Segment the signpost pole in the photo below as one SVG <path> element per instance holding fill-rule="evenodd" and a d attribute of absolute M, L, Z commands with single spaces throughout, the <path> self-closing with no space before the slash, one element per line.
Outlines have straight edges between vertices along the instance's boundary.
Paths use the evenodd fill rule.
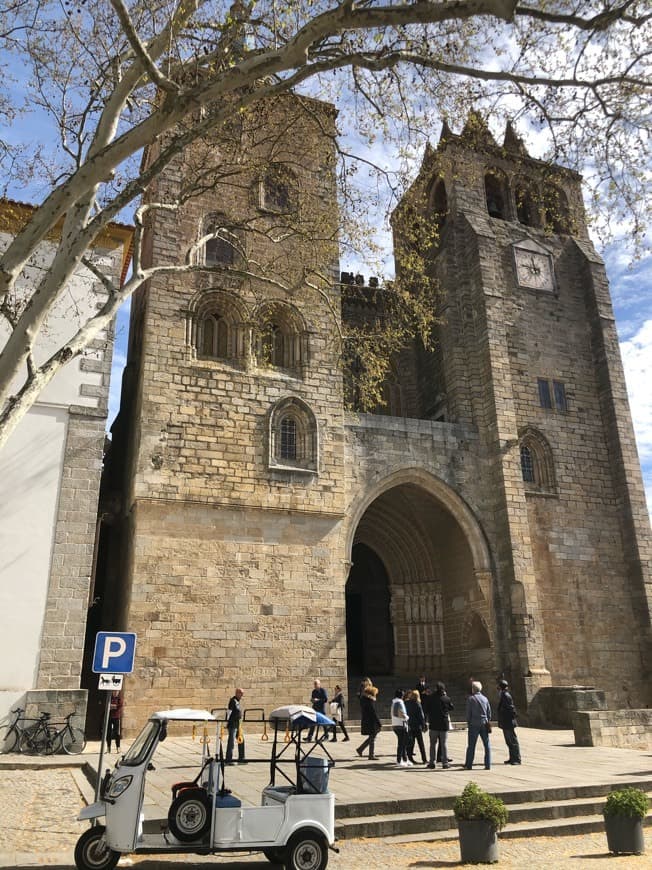
<path fill-rule="evenodd" d="M 92 670 L 100 675 L 99 689 L 107 691 L 107 695 L 95 791 L 95 802 L 99 800 L 101 787 L 105 745 L 107 743 L 111 701 L 111 691 L 121 689 L 124 674 L 133 673 L 136 641 L 136 634 L 129 632 L 110 632 L 100 631 L 96 636 Z"/>
<path fill-rule="evenodd" d="M 107 739 L 108 733 L 109 717 L 111 701 L 111 693 L 109 690 L 106 694 L 106 702 L 104 719 L 102 731 L 102 736 L 100 752 L 98 763 L 97 777 L 95 791 L 95 803 L 100 799 L 100 793 L 105 746 Z"/>

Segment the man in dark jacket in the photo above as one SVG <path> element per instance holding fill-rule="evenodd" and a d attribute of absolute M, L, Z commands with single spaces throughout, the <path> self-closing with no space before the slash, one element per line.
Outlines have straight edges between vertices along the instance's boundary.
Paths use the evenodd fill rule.
<path fill-rule="evenodd" d="M 515 730 L 517 723 L 515 706 L 506 680 L 500 679 L 497 684 L 500 694 L 497 712 L 498 726 L 502 729 L 505 741 L 509 751 L 509 759 L 504 762 L 506 764 L 517 765 L 521 765 L 521 758 L 519 742 Z"/>
<path fill-rule="evenodd" d="M 437 682 L 434 693 L 429 692 L 425 695 L 424 704 L 424 710 L 428 722 L 429 736 L 429 760 L 428 767 L 433 770 L 436 766 L 435 759 L 441 762 L 443 768 L 448 768 L 451 760 L 448 756 L 447 749 L 447 735 L 450 728 L 450 713 L 453 709 L 453 704 L 446 692 L 445 685 L 441 682 Z"/>
<path fill-rule="evenodd" d="M 234 696 L 229 700 L 227 726 L 228 736 L 225 763 L 233 763 L 233 751 L 237 739 L 238 741 L 238 762 L 245 763 L 245 747 L 244 738 L 241 734 L 239 741 L 238 738 L 238 733 L 240 729 L 242 714 L 240 702 L 244 694 L 242 688 L 236 688 Z"/>
<path fill-rule="evenodd" d="M 326 710 L 326 703 L 328 700 L 328 696 L 319 679 L 314 679 L 313 689 L 311 693 L 311 707 L 318 713 L 325 714 Z M 310 742 L 315 734 L 315 739 L 318 739 L 319 729 L 318 725 L 316 729 L 313 725 L 309 730 L 306 739 Z M 323 737 L 327 736 L 327 729 L 323 728 Z"/>

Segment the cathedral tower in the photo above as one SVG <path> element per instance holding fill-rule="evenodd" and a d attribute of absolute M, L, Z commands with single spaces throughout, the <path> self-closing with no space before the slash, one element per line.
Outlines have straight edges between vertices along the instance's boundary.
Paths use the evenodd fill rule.
<path fill-rule="evenodd" d="M 650 530 L 605 269 L 588 236 L 578 174 L 530 158 L 510 125 L 499 147 L 480 117 L 472 114 L 460 136 L 445 127 L 437 150 L 427 149 L 419 176 L 395 215 L 397 265 L 401 260 L 400 226 L 409 210 L 435 232 L 429 242 L 431 267 L 440 284 L 441 300 L 435 352 L 418 354 L 420 415 L 471 426 L 479 435 L 474 457 L 481 488 L 470 503 L 486 534 L 494 561 L 492 584 L 494 671 L 508 673 L 530 702 L 545 685 L 589 685 L 608 690 L 611 703 L 649 705 L 650 579 Z"/>

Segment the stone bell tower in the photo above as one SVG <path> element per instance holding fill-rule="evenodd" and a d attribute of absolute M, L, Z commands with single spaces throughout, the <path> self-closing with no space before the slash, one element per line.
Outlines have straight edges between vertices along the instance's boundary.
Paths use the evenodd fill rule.
<path fill-rule="evenodd" d="M 650 703 L 650 529 L 605 269 L 588 236 L 581 194 L 581 179 L 576 173 L 532 159 L 510 126 L 500 147 L 479 116 L 471 115 L 459 136 L 445 126 L 437 150 L 428 147 L 418 177 L 394 215 L 397 268 L 401 269 L 402 222 L 412 215 L 428 230 L 428 263 L 440 285 L 439 323 L 433 352 L 416 349 L 414 368 L 418 373 L 419 416 L 459 423 L 478 429 L 477 466 L 482 494 L 471 504 L 487 536 L 495 568 L 492 580 L 498 670 L 507 673 L 529 702 L 544 686 L 591 685 L 606 690 L 611 703 L 643 706 Z"/>
<path fill-rule="evenodd" d="M 237 684 L 247 687 L 248 703 L 263 706 L 294 698 L 317 668 L 331 668 L 336 680 L 346 673 L 342 602 L 331 595 L 331 582 L 346 570 L 334 542 L 343 508 L 343 393 L 338 336 L 340 313 L 337 252 L 338 217 L 335 184 L 334 109 L 314 100 L 287 95 L 244 112 L 188 148 L 148 192 L 147 264 L 190 265 L 187 271 L 156 276 L 134 297 L 125 392 L 116 435 L 126 462 L 121 525 L 122 565 L 115 567 L 118 607 L 112 621 L 138 634 L 135 672 L 128 685 L 129 721 L 162 706 L 221 706 Z M 158 201 L 180 201 L 177 210 L 157 208 Z"/>

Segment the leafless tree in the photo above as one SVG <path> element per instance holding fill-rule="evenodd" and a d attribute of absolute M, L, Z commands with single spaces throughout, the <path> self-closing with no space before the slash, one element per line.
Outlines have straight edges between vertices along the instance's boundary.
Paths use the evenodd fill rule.
<path fill-rule="evenodd" d="M 546 137 L 548 158 L 588 169 L 595 205 L 614 219 L 628 219 L 634 236 L 644 233 L 650 201 L 645 196 L 650 129 L 650 9 L 648 0 L 454 0 L 341 0 L 264 0 L 229 4 L 217 0 L 62 0 L 16 0 L 2 5 L 0 43 L 7 70 L 0 95 L 0 117 L 9 122 L 15 113 L 30 113 L 38 125 L 52 124 L 57 134 L 30 147 L 6 137 L 0 147 L 6 194 L 13 197 L 28 179 L 45 192 L 31 219 L 14 234 L 0 258 L 0 310 L 7 338 L 0 359 L 0 446 L 62 365 L 79 354 L 112 319 L 120 303 L 159 269 L 192 270 L 192 256 L 179 264 L 155 264 L 146 268 L 139 248 L 145 216 L 144 191 L 189 144 L 271 97 L 291 91 L 332 100 L 342 109 L 340 125 L 355 119 L 355 143 L 373 149 L 382 139 L 392 139 L 398 152 L 405 155 L 432 130 L 434 118 L 459 119 L 475 106 L 497 117 L 509 117 Z M 104 286 L 103 303 L 56 352 L 43 362 L 35 362 L 34 347 L 70 277 L 84 263 Z M 89 248 L 110 222 L 124 218 L 130 208 L 136 228 L 133 274 L 121 288 L 88 258 Z M 42 241 L 56 234 L 57 243 L 50 267 L 30 284 L 27 267 Z M 141 169 L 140 155 L 158 141 L 157 156 Z M 351 168 L 342 149 L 343 183 Z M 178 209 L 178 200 L 157 207 Z"/>

